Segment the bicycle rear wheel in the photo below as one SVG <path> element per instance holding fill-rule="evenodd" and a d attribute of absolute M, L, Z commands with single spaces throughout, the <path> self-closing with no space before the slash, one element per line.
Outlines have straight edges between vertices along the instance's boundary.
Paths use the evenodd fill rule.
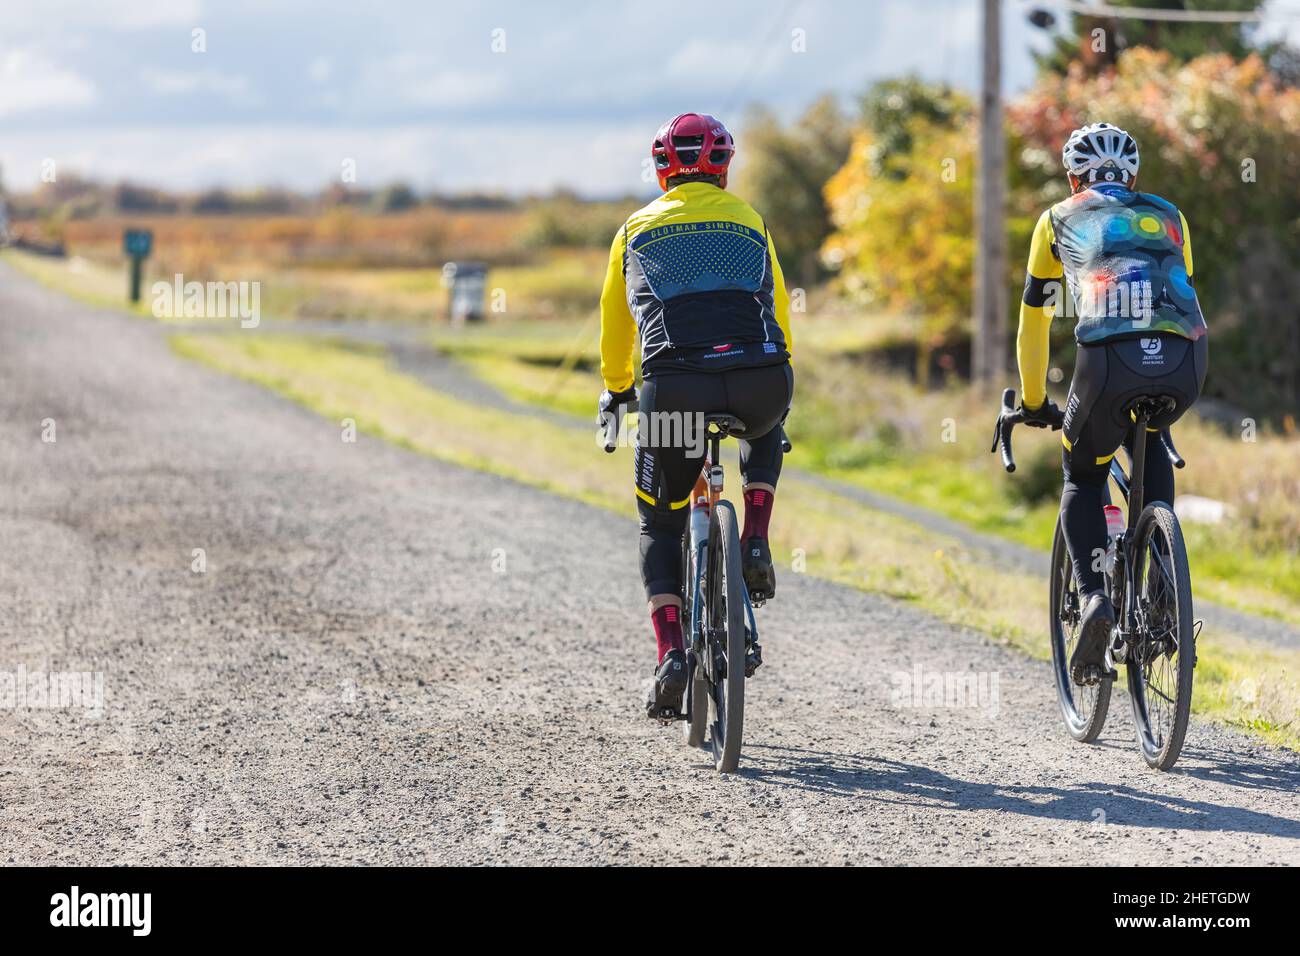
<path fill-rule="evenodd" d="M 690 719 L 683 722 L 684 739 L 688 746 L 703 748 L 708 725 L 709 709 L 709 688 L 708 673 L 691 644 L 696 628 L 695 616 L 703 610 L 695 606 L 695 580 L 698 559 L 692 545 L 689 525 L 683 536 L 683 622 L 684 634 L 688 644 L 688 677 L 687 690 Z M 707 640 L 698 653 L 707 653 Z"/>
<path fill-rule="evenodd" d="M 746 643 L 745 638 L 745 587 L 742 576 L 738 528 L 735 512 L 729 502 L 719 501 L 711 514 L 706 589 L 707 622 L 709 630 L 707 646 L 712 656 L 710 663 L 710 741 L 717 771 L 728 772 L 735 770 L 739 762 L 743 730 Z"/>
<path fill-rule="evenodd" d="M 1076 685 L 1070 675 L 1069 661 L 1078 640 L 1082 610 L 1072 565 L 1061 522 L 1058 517 L 1051 559 L 1049 630 L 1054 677 L 1060 709 L 1068 732 L 1075 740 L 1091 744 L 1100 735 L 1107 717 L 1113 682 L 1107 678 L 1092 686 Z"/>
<path fill-rule="evenodd" d="M 1134 589 L 1139 640 L 1129 653 L 1127 676 L 1138 745 L 1146 762 L 1157 770 L 1169 770 L 1180 756 L 1189 720 L 1196 653 L 1189 565 L 1180 525 L 1170 506 L 1157 501 L 1145 508 L 1136 526 Z"/>

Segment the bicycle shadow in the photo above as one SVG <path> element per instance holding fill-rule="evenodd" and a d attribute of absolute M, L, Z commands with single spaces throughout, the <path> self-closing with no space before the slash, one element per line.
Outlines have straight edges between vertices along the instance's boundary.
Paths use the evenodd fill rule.
<path fill-rule="evenodd" d="M 787 746 L 747 744 L 747 758 L 737 774 L 756 781 L 832 795 L 858 797 L 915 808 L 924 805 L 955 810 L 995 810 L 1065 822 L 1091 822 L 1097 809 L 1102 809 L 1110 823 L 1144 827 L 1261 834 L 1300 840 L 1300 808 L 1294 818 L 1204 800 L 1140 790 L 1124 785 L 1089 782 L 1067 788 L 964 780 L 930 767 L 881 757 L 831 753 Z M 1184 773 L 1201 778 L 1196 769 L 1207 771 L 1206 779 L 1264 787 L 1288 791 L 1300 786 L 1300 767 L 1280 763 L 1263 771 L 1225 763 L 1208 768 L 1188 768 Z M 1200 752 L 1195 759 L 1208 759 Z"/>
<path fill-rule="evenodd" d="M 1178 767 L 1180 773 L 1197 779 L 1245 789 L 1300 793 L 1300 763 L 1286 759 L 1279 754 L 1257 753 L 1246 755 L 1218 749 L 1199 747 L 1186 747 L 1180 762 L 1188 765 Z"/>

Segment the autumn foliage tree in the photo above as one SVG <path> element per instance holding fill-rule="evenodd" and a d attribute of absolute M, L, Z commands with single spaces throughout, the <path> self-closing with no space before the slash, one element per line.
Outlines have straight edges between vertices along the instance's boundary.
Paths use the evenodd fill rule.
<path fill-rule="evenodd" d="M 910 130 L 912 147 L 879 166 L 874 162 L 880 146 L 875 134 L 865 130 L 856 135 L 847 164 L 827 183 L 826 192 L 836 230 L 824 246 L 824 256 L 839 269 L 841 291 L 864 305 L 910 317 L 918 350 L 918 370 L 923 378 L 932 350 L 951 339 L 970 317 L 974 231 L 972 193 L 972 141 L 965 127 L 944 127 L 919 119 Z"/>
<path fill-rule="evenodd" d="M 1077 66 L 1064 77 L 1044 72 L 1033 88 L 1008 104 L 1008 225 L 1011 274 L 1007 281 L 1017 287 L 1022 280 L 1030 227 L 1042 210 L 1069 193 L 1059 152 L 1071 129 L 1102 119 L 1130 130 L 1141 145 L 1140 186 L 1173 201 L 1187 216 L 1195 259 L 1195 285 L 1210 326 L 1212 359 L 1207 391 L 1264 420 L 1300 411 L 1300 348 L 1295 303 L 1300 301 L 1300 91 L 1288 86 L 1256 54 L 1239 61 L 1223 53 L 1180 62 L 1170 54 L 1137 47 L 1127 51 L 1113 70 L 1094 75 Z M 888 151 L 870 122 L 858 129 L 848 161 L 826 185 L 835 230 L 824 245 L 823 254 L 840 269 L 836 281 L 846 296 L 914 319 L 917 342 L 923 352 L 965 336 L 969 323 L 974 255 L 973 201 L 975 128 L 968 104 L 937 118 L 925 111 L 907 120 L 905 148 Z M 1063 348 L 1072 339 L 1069 321 L 1060 320 L 1053 333 Z M 1006 316 L 1009 334 L 1017 321 L 1014 307 Z"/>

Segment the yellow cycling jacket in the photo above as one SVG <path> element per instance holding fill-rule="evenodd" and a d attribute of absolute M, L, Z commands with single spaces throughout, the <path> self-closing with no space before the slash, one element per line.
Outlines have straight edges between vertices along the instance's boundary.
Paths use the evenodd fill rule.
<path fill-rule="evenodd" d="M 601 369 L 605 387 L 617 393 L 633 386 L 633 343 L 639 336 L 643 375 L 683 369 L 710 371 L 784 363 L 790 356 L 789 301 L 775 247 L 761 217 L 743 200 L 707 182 L 681 183 L 630 216 L 613 240 L 601 301 Z"/>

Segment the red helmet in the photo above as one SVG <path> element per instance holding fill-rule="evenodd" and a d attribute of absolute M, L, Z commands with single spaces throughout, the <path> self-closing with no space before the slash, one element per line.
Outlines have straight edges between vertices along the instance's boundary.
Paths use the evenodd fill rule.
<path fill-rule="evenodd" d="M 721 185 L 725 188 L 727 169 L 735 150 L 734 140 L 722 123 L 708 114 L 685 113 L 675 117 L 663 125 L 656 134 L 652 147 L 652 155 L 661 188 L 668 191 L 668 178 L 680 175 L 701 174 L 717 175 L 721 177 Z"/>

